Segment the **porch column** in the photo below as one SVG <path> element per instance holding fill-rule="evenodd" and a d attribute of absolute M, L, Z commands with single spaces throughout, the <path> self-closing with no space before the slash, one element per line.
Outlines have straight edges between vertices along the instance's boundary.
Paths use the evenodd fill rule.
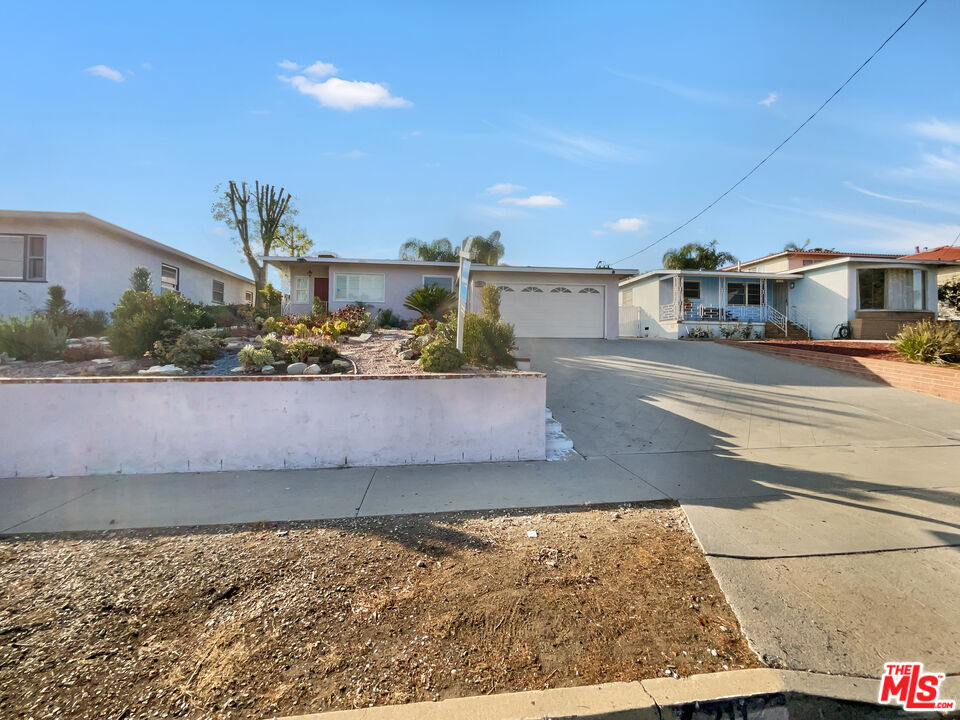
<path fill-rule="evenodd" d="M 725 321 L 726 317 L 727 295 L 727 278 L 723 276 L 720 276 L 718 282 L 718 291 L 719 295 L 718 299 L 719 317 L 719 321 Z"/>
<path fill-rule="evenodd" d="M 673 278 L 673 299 L 675 310 L 675 315 L 678 322 L 683 320 L 683 278 L 679 275 L 675 275 Z"/>
<path fill-rule="evenodd" d="M 760 306 L 761 320 L 765 322 L 768 318 L 767 305 L 767 283 L 770 282 L 766 279 L 762 279 L 760 283 Z"/>

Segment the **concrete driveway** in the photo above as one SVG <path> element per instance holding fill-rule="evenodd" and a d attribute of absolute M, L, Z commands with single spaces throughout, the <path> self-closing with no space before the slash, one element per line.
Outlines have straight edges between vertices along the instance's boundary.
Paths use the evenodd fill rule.
<path fill-rule="evenodd" d="M 929 669 L 960 675 L 960 404 L 888 387 L 843 374 L 706 342 L 640 340 L 602 341 L 525 340 L 520 350 L 532 357 L 534 369 L 548 372 L 547 402 L 582 456 L 609 459 L 662 493 L 680 500 L 753 646 L 767 662 L 792 668 L 877 677 L 885 660 L 922 660 Z"/>

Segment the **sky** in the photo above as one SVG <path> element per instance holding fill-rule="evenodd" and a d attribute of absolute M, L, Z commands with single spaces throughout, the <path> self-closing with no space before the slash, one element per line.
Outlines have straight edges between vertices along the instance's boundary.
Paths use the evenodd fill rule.
<path fill-rule="evenodd" d="M 599 260 L 641 270 L 659 267 L 663 252 L 684 243 L 715 241 L 743 260 L 781 250 L 786 242 L 851 251 L 911 252 L 913 248 L 951 244 L 960 232 L 960 47 L 960 2 L 931 0 L 839 96 L 757 173 L 689 227 L 643 253 L 619 262 L 683 222 L 726 189 L 800 124 L 911 13 L 917 2 L 574 2 L 187 3 L 171 0 L 161 3 L 8 3 L 4 9 L 5 40 L 0 45 L 0 208 L 86 212 L 242 273 L 247 270 L 227 230 L 210 217 L 215 185 L 231 179 L 274 183 L 291 191 L 316 251 L 331 250 L 345 257 L 394 258 L 406 238 L 459 240 L 499 229 L 511 265 L 594 266 Z"/>

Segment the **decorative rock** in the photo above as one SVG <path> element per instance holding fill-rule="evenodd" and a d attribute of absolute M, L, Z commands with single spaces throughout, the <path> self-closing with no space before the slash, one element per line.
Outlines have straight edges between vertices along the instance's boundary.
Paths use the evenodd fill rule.
<path fill-rule="evenodd" d="M 91 361 L 97 365 L 103 365 L 110 364 L 114 361 L 109 358 L 98 358 Z"/>
<path fill-rule="evenodd" d="M 353 369 L 353 365 L 349 361 L 338 358 L 332 361 L 329 366 L 330 372 L 348 372 Z"/>
<path fill-rule="evenodd" d="M 271 365 L 266 365 L 260 368 L 260 373 L 263 375 L 271 375 L 275 373 L 275 368 Z"/>
<path fill-rule="evenodd" d="M 318 364 L 320 359 L 319 356 L 309 356 L 307 361 L 311 364 Z"/>
<path fill-rule="evenodd" d="M 404 361 L 411 360 L 415 359 L 416 354 L 412 349 L 404 350 L 398 354 L 399 359 Z"/>
<path fill-rule="evenodd" d="M 63 362 L 63 360 L 47 360 L 49 361 L 45 361 L 41 364 L 47 365 L 50 365 L 59 364 Z"/>
<path fill-rule="evenodd" d="M 361 333 L 360 335 L 347 338 L 348 342 L 355 343 L 364 343 L 368 341 L 371 337 L 371 333 Z"/>
<path fill-rule="evenodd" d="M 178 376 L 185 375 L 188 373 L 178 366 L 171 364 L 166 365 L 156 365 L 146 369 L 140 370 L 138 374 L 152 376 Z"/>
<path fill-rule="evenodd" d="M 245 369 L 241 366 L 236 366 L 238 367 L 235 367 L 230 370 L 230 374 L 235 375 L 239 375 L 244 373 Z"/>
<path fill-rule="evenodd" d="M 314 363 L 304 368 L 302 375 L 317 375 L 321 374 L 321 369 L 319 365 Z"/>
<path fill-rule="evenodd" d="M 288 375 L 299 375 L 303 374 L 307 367 L 307 363 L 298 362 L 294 362 L 287 366 L 287 370 L 286 371 Z"/>
<path fill-rule="evenodd" d="M 133 373 L 137 366 L 137 362 L 134 360 L 127 360 L 125 361 L 119 361 L 114 363 L 110 368 L 110 369 L 114 374 L 125 375 Z"/>

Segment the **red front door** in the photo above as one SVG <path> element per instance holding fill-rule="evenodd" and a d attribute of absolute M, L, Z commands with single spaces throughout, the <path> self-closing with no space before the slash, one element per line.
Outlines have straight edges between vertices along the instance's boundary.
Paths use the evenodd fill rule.
<path fill-rule="evenodd" d="M 329 283 L 329 279 L 326 277 L 318 277 L 314 279 L 314 297 L 323 301 L 328 302 Z"/>

